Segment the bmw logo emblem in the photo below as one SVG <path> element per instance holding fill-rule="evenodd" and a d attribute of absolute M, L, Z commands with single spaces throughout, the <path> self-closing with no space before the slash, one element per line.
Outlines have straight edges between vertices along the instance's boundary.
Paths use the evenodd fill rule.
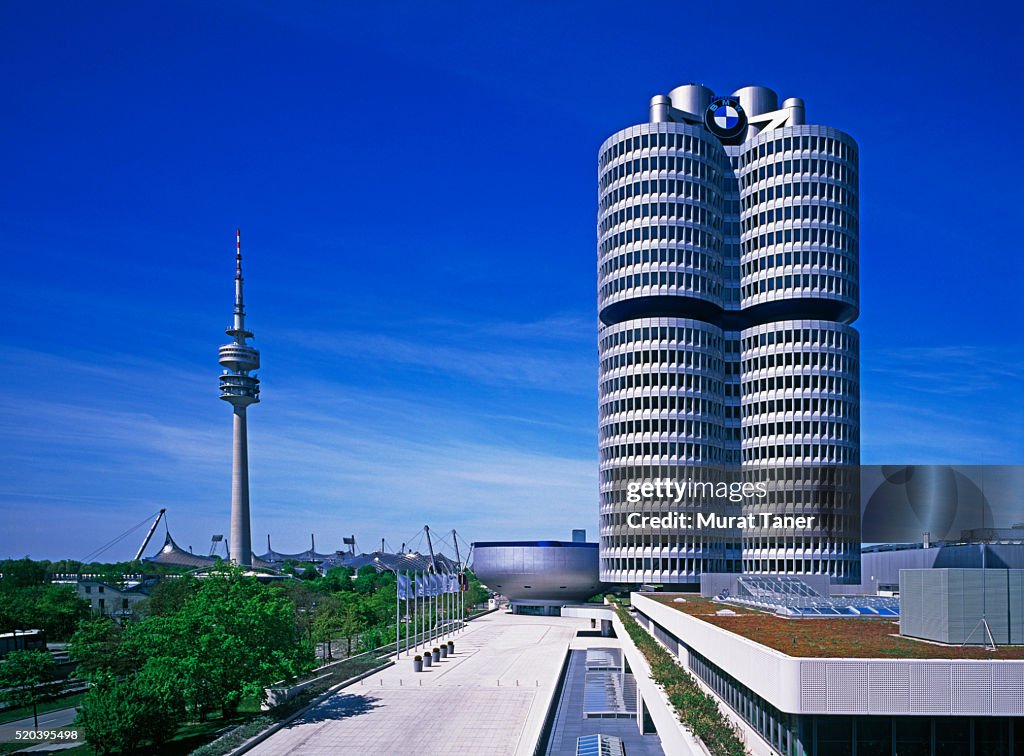
<path fill-rule="evenodd" d="M 713 100 L 706 111 L 704 118 L 705 124 L 709 130 L 723 141 L 732 141 L 737 139 L 745 130 L 747 123 L 746 116 L 738 100 L 731 97 L 724 97 Z"/>

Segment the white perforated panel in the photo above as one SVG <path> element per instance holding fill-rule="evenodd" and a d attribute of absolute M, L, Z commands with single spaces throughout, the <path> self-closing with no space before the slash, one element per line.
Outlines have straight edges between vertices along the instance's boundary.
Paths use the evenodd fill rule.
<path fill-rule="evenodd" d="M 842 713 L 852 711 L 863 711 L 867 709 L 868 668 L 867 662 L 853 662 L 840 661 L 828 663 L 826 671 L 827 679 L 827 712 L 832 713 Z"/>
<path fill-rule="evenodd" d="M 951 710 L 951 670 L 949 664 L 935 663 L 909 664 L 910 676 L 911 702 L 914 714 L 949 714 Z"/>
<path fill-rule="evenodd" d="M 825 669 L 825 662 L 811 661 L 802 661 L 800 666 L 801 678 L 800 698 L 802 711 L 817 712 L 823 712 L 827 710 L 827 681 Z"/>
<path fill-rule="evenodd" d="M 910 673 L 906 664 L 881 662 L 883 663 L 871 663 L 868 670 L 868 709 L 870 713 L 884 713 L 901 714 L 910 712 Z"/>
<path fill-rule="evenodd" d="M 988 665 L 965 663 L 952 663 L 951 689 L 952 693 L 952 714 L 982 714 L 991 712 L 992 700 L 992 665 Z"/>
<path fill-rule="evenodd" d="M 996 665 L 992 673 L 993 697 L 993 713 L 999 715 L 1024 716 L 1024 665 Z M 1015 726 L 1024 727 L 1024 723 Z"/>

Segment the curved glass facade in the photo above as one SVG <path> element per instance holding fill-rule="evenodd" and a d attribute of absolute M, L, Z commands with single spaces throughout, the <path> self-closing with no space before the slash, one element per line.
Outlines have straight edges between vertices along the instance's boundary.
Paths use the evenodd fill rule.
<path fill-rule="evenodd" d="M 756 87 L 737 91 L 734 108 L 752 121 L 739 134 L 730 120 L 716 136 L 714 119 L 694 111 L 713 99 L 709 90 L 691 85 L 652 100 L 652 122 L 627 128 L 607 139 L 599 151 L 598 274 L 599 347 L 600 565 L 602 582 L 694 584 L 702 572 L 747 571 L 789 574 L 828 574 L 836 581 L 855 581 L 859 575 L 859 541 L 848 515 L 857 493 L 843 479 L 806 471 L 859 465 L 859 341 L 852 324 L 858 310 L 857 144 L 847 135 L 829 127 L 803 124 L 803 101 L 764 114 L 757 109 L 778 102 L 772 91 Z M 771 500 L 772 512 L 798 515 L 829 508 L 816 527 L 767 536 L 736 532 L 632 527 L 625 520 L 634 511 L 654 517 L 680 511 L 679 501 L 627 501 L 629 481 L 688 478 L 717 479 L 736 470 L 750 482 L 769 477 L 778 484 Z"/>

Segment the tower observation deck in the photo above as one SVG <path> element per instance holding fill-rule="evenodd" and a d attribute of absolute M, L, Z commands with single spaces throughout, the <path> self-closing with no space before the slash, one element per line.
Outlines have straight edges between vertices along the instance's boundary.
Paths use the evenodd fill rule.
<path fill-rule="evenodd" d="M 230 539 L 230 557 L 232 562 L 245 566 L 252 564 L 247 438 L 247 406 L 259 402 L 259 379 L 253 372 L 260 367 L 260 352 L 246 342 L 254 334 L 246 329 L 243 290 L 242 259 L 240 247 L 240 230 L 236 230 L 236 255 L 235 302 L 233 322 L 224 332 L 234 340 L 219 348 L 219 362 L 224 369 L 220 377 L 220 398 L 230 403 L 233 408 L 233 440 L 232 495 Z"/>

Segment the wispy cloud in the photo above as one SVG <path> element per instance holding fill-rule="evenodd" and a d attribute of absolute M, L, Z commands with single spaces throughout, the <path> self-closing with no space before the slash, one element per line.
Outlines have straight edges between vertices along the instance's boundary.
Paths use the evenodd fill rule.
<path fill-rule="evenodd" d="M 517 414 L 480 412 L 467 398 L 424 392 L 414 382 L 401 390 L 294 377 L 287 384 L 274 383 L 270 400 L 250 411 L 250 435 L 254 534 L 273 533 L 275 547 L 286 549 L 307 544 L 309 531 L 318 533 L 318 545 L 337 546 L 341 535 L 356 532 L 364 543 L 381 536 L 396 546 L 423 525 L 458 529 L 467 537 L 559 535 L 593 520 L 597 469 L 589 439 L 574 451 L 550 451 L 552 434 L 578 433 L 571 414 L 556 412 L 537 420 Z M 78 359 L 24 350 L 8 358 L 11 380 L 0 395 L 0 447 L 9 463 L 0 474 L 0 510 L 11 525 L 0 532 L 0 556 L 28 552 L 41 556 L 80 556 L 161 506 L 168 506 L 171 526 L 179 542 L 204 548 L 210 533 L 225 531 L 229 502 L 230 428 L 227 410 L 213 399 L 211 371 L 163 370 L 159 363 L 116 355 Z M 501 385 L 504 360 L 515 361 L 494 348 L 478 377 Z M 442 371 L 447 361 L 428 361 L 427 349 L 411 352 L 414 364 Z M 540 376 L 552 367 L 539 359 L 530 384 L 534 390 L 549 388 Z M 446 356 L 454 370 L 474 352 L 455 347 Z M 39 521 L 74 523 L 72 530 L 39 527 Z M 123 544 L 116 557 L 129 557 L 137 543 Z M 84 387 L 71 398 L 57 386 Z M 388 361 L 394 342 L 376 353 Z M 468 387 L 466 373 L 459 371 L 459 384 Z M 593 432 L 587 417 L 585 439 Z M 398 348 L 398 360 L 410 359 Z M 372 338 L 363 342 L 371 353 Z"/>
<path fill-rule="evenodd" d="M 952 344 L 940 346 L 887 349 L 862 355 L 862 460 L 866 463 L 891 463 L 918 462 L 958 464 L 1020 463 L 1024 458 L 1024 361 L 1015 349 Z"/>
<path fill-rule="evenodd" d="M 940 411 L 926 404 L 866 401 L 862 405 L 862 463 L 867 464 L 1019 464 L 1024 456 L 1024 438 L 1019 423 L 1007 422 L 1007 416 L 989 416 L 973 417 L 953 411 Z"/>
<path fill-rule="evenodd" d="M 593 376 L 596 363 L 596 345 L 593 326 L 571 316 L 532 322 L 457 322 L 449 320 L 419 321 L 413 330 L 406 325 L 400 330 L 415 333 L 415 337 L 396 335 L 389 329 L 352 331 L 288 331 L 280 336 L 293 342 L 309 344 L 336 357 L 380 365 L 399 365 L 492 386 L 525 387 L 558 393 L 592 394 L 594 390 Z"/>
<path fill-rule="evenodd" d="M 383 536 L 395 547 L 426 523 L 443 530 L 456 526 L 467 538 L 558 536 L 573 527 L 594 527 L 597 494 L 592 323 L 568 317 L 528 323 L 431 321 L 412 330 L 423 338 L 406 337 L 400 323 L 383 323 L 372 333 L 306 332 L 270 333 L 276 366 L 264 383 L 265 402 L 250 411 L 253 521 L 257 545 L 269 531 L 278 549 L 303 548 L 314 531 L 322 548 L 337 545 L 340 537 L 354 532 L 365 544 Z M 175 367 L 125 354 L 60 353 L 8 348 L 0 357 L 0 510 L 7 525 L 0 533 L 0 555 L 80 556 L 161 506 L 168 506 L 171 526 L 180 542 L 203 548 L 211 532 L 225 532 L 229 508 L 230 424 L 226 407 L 215 399 L 216 369 Z M 1024 421 L 1020 400 L 1020 358 L 1006 350 L 946 346 L 864 354 L 862 432 L 864 463 L 1008 463 L 1021 461 Z M 312 352 L 324 370 L 304 370 Z M 135 543 L 123 546 L 119 557 L 130 556 Z"/>
<path fill-rule="evenodd" d="M 905 388 L 920 392 L 955 394 L 982 393 L 1008 384 L 1024 385 L 1024 359 L 1018 349 L 964 345 L 948 345 L 932 347 L 913 347 L 883 350 L 873 353 L 865 369 L 867 373 L 902 382 Z"/>

